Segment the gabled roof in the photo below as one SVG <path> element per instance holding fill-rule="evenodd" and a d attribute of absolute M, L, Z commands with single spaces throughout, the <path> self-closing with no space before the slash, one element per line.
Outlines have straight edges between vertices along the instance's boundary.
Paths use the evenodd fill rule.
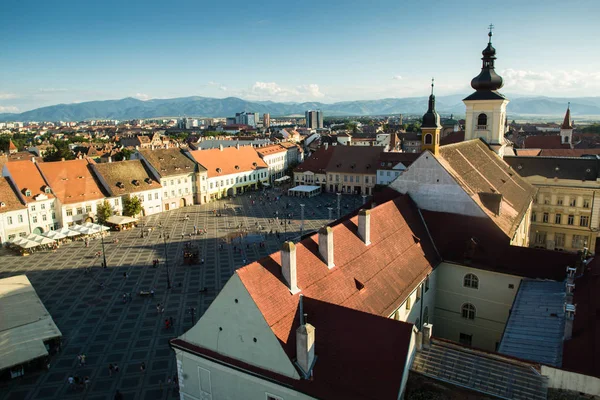
<path fill-rule="evenodd" d="M 573 266 L 578 256 L 573 253 L 560 252 L 548 250 L 510 245 L 510 240 L 498 226 L 490 219 L 440 212 L 422 210 L 423 217 L 433 240 L 443 260 L 480 269 L 535 279 L 548 279 L 562 281 L 566 275 L 566 266 Z"/>
<path fill-rule="evenodd" d="M 580 157 L 596 155 L 600 155 L 600 148 L 595 148 L 593 149 L 542 149 L 539 155 L 541 156 L 554 157 Z"/>
<path fill-rule="evenodd" d="M 377 167 L 379 163 L 379 158 L 384 148 L 380 146 L 345 146 L 339 145 L 333 147 L 333 153 L 327 167 L 327 173 L 370 174 L 376 175 Z"/>
<path fill-rule="evenodd" d="M 129 160 L 125 161 L 98 164 L 91 166 L 104 180 L 108 186 L 107 188 L 112 196 L 134 193 L 148 190 L 161 188 L 161 184 L 152 178 L 141 160 Z"/>
<path fill-rule="evenodd" d="M 144 158 L 157 172 L 161 177 L 182 175 L 192 173 L 194 172 L 195 163 L 187 157 L 177 148 L 173 148 L 171 149 L 157 149 L 153 150 L 147 149 L 139 150 L 139 152 Z"/>
<path fill-rule="evenodd" d="M 570 108 L 567 108 L 567 109 L 563 122 L 561 126 L 561 129 L 573 129 L 570 113 Z"/>
<path fill-rule="evenodd" d="M 420 155 L 419 153 L 392 152 L 391 152 L 382 152 L 379 157 L 378 169 L 385 168 L 385 166 L 381 167 L 381 163 L 392 163 L 392 166 L 398 163 L 402 163 L 406 167 L 410 166 Z"/>
<path fill-rule="evenodd" d="M 526 137 L 523 144 L 524 148 L 539 149 L 570 149 L 570 145 L 567 143 L 562 143 L 562 139 L 561 136 L 555 135 L 537 135 L 535 136 L 530 136 Z"/>
<path fill-rule="evenodd" d="M 283 153 L 287 151 L 285 148 L 278 144 L 273 144 L 275 145 L 264 146 L 266 147 L 260 147 L 256 148 L 256 152 L 262 157 L 278 153 Z"/>
<path fill-rule="evenodd" d="M 322 174 L 326 173 L 326 169 L 333 154 L 335 146 L 329 146 L 326 148 L 325 146 L 321 146 L 308 158 L 294 169 L 294 172 L 301 172 L 310 171 L 314 173 L 318 173 Z"/>
<path fill-rule="evenodd" d="M 8 178 L 4 177 L 0 177 L 0 213 L 18 210 L 27 208 L 26 206 L 21 200 L 19 196 L 16 192 L 16 188 L 13 187 Z M 3 202 L 4 206 L 1 205 Z"/>
<path fill-rule="evenodd" d="M 439 161 L 465 191 L 500 228 L 509 238 L 513 238 L 533 198 L 536 189 L 521 177 L 480 139 L 467 141 L 440 147 Z M 499 216 L 491 203 L 496 202 L 490 197 L 501 197 Z"/>
<path fill-rule="evenodd" d="M 69 204 L 92 200 L 99 200 L 105 197 L 100 188 L 96 179 L 92 174 L 89 168 L 90 161 L 83 159 L 78 159 L 74 160 L 39 163 L 38 166 L 53 192 L 62 204 Z"/>
<path fill-rule="evenodd" d="M 239 148 L 235 147 L 229 147 L 221 149 L 216 149 L 198 150 L 190 151 L 189 153 L 197 163 L 207 170 L 208 178 L 223 176 L 243 172 L 253 171 L 268 167 L 265 161 L 260 158 L 255 148 L 251 146 L 240 146 Z"/>
<path fill-rule="evenodd" d="M 371 244 L 367 247 L 357 233 L 357 217 L 343 221 L 333 227 L 334 247 L 334 266 L 330 271 L 319 255 L 317 233 L 296 244 L 297 284 L 304 296 L 385 317 L 391 315 L 424 278 L 431 272 L 438 259 L 416 207 L 408 196 L 401 196 L 371 210 Z M 292 334 L 296 320 L 299 294 L 291 295 L 282 275 L 280 251 L 260 260 L 235 271 L 238 275 L 274 333 L 278 338 L 287 354 L 292 358 L 295 353 L 295 338 Z M 363 284 L 363 289 L 357 288 L 356 280 Z"/>
<path fill-rule="evenodd" d="M 44 193 L 47 185 L 39 171 L 35 163 L 29 160 L 12 161 L 6 165 L 11 177 L 17 188 L 22 194 L 23 199 L 27 202 L 35 202 L 34 197 L 39 194 L 43 194 L 49 198 L 54 198 L 53 193 Z M 29 196 L 25 195 L 26 190 L 30 191 L 31 195 Z"/>
<path fill-rule="evenodd" d="M 558 157 L 547 157 L 539 156 L 535 157 L 513 156 L 505 156 L 504 159 L 521 177 L 539 176 L 551 179 L 557 178 L 560 179 L 568 179 L 582 181 L 596 181 L 600 173 L 600 160 L 596 158 L 590 158 L 580 157 L 576 158 Z"/>

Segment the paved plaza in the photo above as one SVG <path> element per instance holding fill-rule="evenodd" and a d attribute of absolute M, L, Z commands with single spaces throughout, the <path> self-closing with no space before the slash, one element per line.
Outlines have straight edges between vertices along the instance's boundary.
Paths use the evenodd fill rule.
<path fill-rule="evenodd" d="M 235 269 L 280 249 L 285 233 L 290 238 L 298 238 L 300 228 L 300 203 L 305 204 L 304 233 L 314 231 L 329 221 L 330 206 L 333 219 L 337 215 L 336 196 L 325 194 L 309 199 L 283 196 L 279 202 L 256 198 L 258 194 L 247 194 L 236 198 L 166 212 L 144 218 L 136 229 L 122 232 L 112 232 L 105 240 L 108 269 L 101 269 L 101 258 L 94 255 L 102 248 L 100 240 L 92 240 L 87 248 L 81 240 L 65 244 L 57 252 L 43 251 L 23 258 L 5 249 L 0 252 L 0 278 L 26 274 L 64 336 L 61 352 L 52 357 L 49 370 L 0 383 L 0 400 L 17 399 L 113 399 L 117 389 L 128 399 L 169 399 L 178 397 L 174 388 L 167 385 L 167 379 L 176 373 L 175 359 L 168 343 L 170 339 L 181 334 L 192 326 L 192 308 L 195 322 L 209 306 Z M 191 242 L 192 247 L 197 247 L 205 264 L 183 265 L 184 247 Z M 91 382 L 87 390 L 77 390 L 68 387 L 67 378 L 71 375 L 88 376 Z M 363 198 L 343 195 L 341 215 L 361 205 Z M 165 265 L 165 248 L 168 262 L 172 288 L 167 290 L 167 269 Z M 109 363 L 118 364 L 120 372 L 109 377 Z M 86 366 L 78 366 L 77 355 L 82 353 L 87 356 Z M 154 298 L 138 296 L 139 291 L 155 290 Z M 167 330 L 163 321 L 171 316 L 174 320 L 174 328 Z M 207 234 L 189 236 L 195 228 L 207 230 Z M 124 302 L 123 293 L 131 293 L 133 300 Z M 156 308 L 158 302 L 164 306 L 164 313 L 158 314 Z M 153 259 L 160 259 L 159 267 L 153 267 Z M 139 369 L 142 361 L 147 366 L 144 373 Z M 140 236 L 150 228 L 152 232 Z M 290 215 L 290 223 L 285 223 Z"/>

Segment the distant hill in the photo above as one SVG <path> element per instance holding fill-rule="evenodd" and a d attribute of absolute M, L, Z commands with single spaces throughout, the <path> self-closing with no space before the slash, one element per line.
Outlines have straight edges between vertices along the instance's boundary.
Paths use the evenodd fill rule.
<path fill-rule="evenodd" d="M 133 98 L 126 98 L 118 100 L 94 101 L 72 104 L 61 104 L 39 108 L 18 114 L 0 114 L 0 121 L 78 121 L 92 119 L 113 119 L 122 120 L 161 117 L 219 117 L 234 116 L 236 112 L 245 111 L 263 113 L 269 113 L 273 116 L 283 116 L 303 113 L 310 109 L 321 109 L 326 116 L 347 116 L 405 114 L 423 114 L 427 108 L 427 97 L 395 98 L 339 102 L 330 104 L 316 102 L 294 103 L 281 103 L 269 101 L 258 101 L 254 102 L 232 97 L 221 99 L 194 96 L 169 99 L 156 99 L 144 101 Z M 600 116 L 600 97 L 562 98 L 536 97 L 514 97 L 508 105 L 508 117 L 527 115 L 554 116 L 564 116 L 567 102 L 571 101 L 572 115 Z M 467 95 L 437 96 L 436 107 L 440 113 L 464 115 L 465 107 L 461 100 Z"/>

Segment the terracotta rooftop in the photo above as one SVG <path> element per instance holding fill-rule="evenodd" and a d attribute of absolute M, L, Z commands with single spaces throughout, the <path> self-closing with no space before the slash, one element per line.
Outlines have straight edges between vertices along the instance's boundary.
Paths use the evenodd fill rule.
<path fill-rule="evenodd" d="M 75 160 L 63 161 L 39 163 L 38 166 L 42 174 L 52 189 L 53 192 L 62 204 L 69 204 L 92 200 L 96 200 L 103 199 L 105 196 L 102 192 L 95 177 L 91 173 L 89 166 L 90 161 L 85 159 L 77 159 Z"/>
<path fill-rule="evenodd" d="M 324 174 L 330 161 L 334 151 L 334 146 L 329 146 L 326 148 L 322 146 L 312 153 L 310 157 L 304 160 L 304 162 L 297 166 L 294 170 L 294 172 L 299 172 L 310 171 L 316 173 Z"/>
<path fill-rule="evenodd" d="M 517 173 L 523 177 L 538 176 L 549 178 L 567 179 L 581 181 L 595 181 L 600 175 L 600 159 L 596 158 L 579 157 L 575 158 L 559 157 L 545 157 L 541 156 L 535 157 L 513 156 L 505 156 L 504 159 Z"/>
<path fill-rule="evenodd" d="M 330 173 L 367 174 L 371 174 L 375 175 L 379 162 L 379 158 L 384 148 L 380 146 L 345 146 L 339 145 L 333 147 L 333 153 L 327 167 L 327 172 Z"/>
<path fill-rule="evenodd" d="M 195 163 L 187 157 L 177 148 L 173 148 L 169 149 L 157 149 L 153 150 L 147 149 L 139 150 L 139 152 L 144 158 L 158 173 L 161 177 L 182 175 L 195 172 Z"/>
<path fill-rule="evenodd" d="M 509 238 L 513 238 L 537 190 L 521 177 L 480 139 L 467 141 L 440 147 L 439 161 L 465 191 L 500 228 Z M 491 202 L 490 197 L 501 197 L 501 208 L 498 216 Z"/>
<path fill-rule="evenodd" d="M 207 170 L 209 178 L 250 171 L 258 170 L 262 168 L 268 168 L 267 164 L 259 156 L 256 150 L 253 146 L 240 146 L 239 148 L 235 147 L 229 147 L 221 149 L 196 150 L 188 152 L 193 158 L 199 164 Z"/>
<path fill-rule="evenodd" d="M 563 122 L 561 126 L 561 129 L 573 129 L 573 127 L 570 114 L 570 108 L 567 108 L 567 109 Z"/>
<path fill-rule="evenodd" d="M 0 213 L 18 210 L 26 208 L 25 204 L 21 202 L 21 201 L 15 189 L 6 177 L 0 177 Z"/>
<path fill-rule="evenodd" d="M 456 132 L 452 132 L 447 135 L 440 138 L 440 144 L 441 146 L 455 143 L 462 142 L 465 140 L 465 132 L 463 131 L 454 131 Z"/>
<path fill-rule="evenodd" d="M 539 156 L 542 150 L 540 149 L 514 149 L 514 150 L 518 157 L 519 156 Z"/>
<path fill-rule="evenodd" d="M 557 135 L 538 135 L 534 136 L 529 136 L 525 138 L 523 145 L 524 148 L 539 149 L 570 149 L 570 145 L 566 143 L 562 143 L 561 136 Z"/>
<path fill-rule="evenodd" d="M 371 210 L 371 244 L 367 247 L 357 233 L 357 216 L 333 226 L 334 244 L 334 266 L 330 271 L 319 255 L 317 234 L 303 240 L 296 245 L 297 281 L 302 294 L 307 297 L 388 318 L 403 303 L 406 298 L 431 271 L 438 260 L 416 207 L 408 196 L 401 196 Z M 287 354 L 292 358 L 295 353 L 295 328 L 299 294 L 291 295 L 282 275 L 280 251 L 235 271 L 238 275 Z M 357 281 L 365 286 L 361 289 L 357 286 Z"/>
<path fill-rule="evenodd" d="M 160 183 L 153 179 L 141 160 L 130 160 L 126 161 L 96 164 L 92 167 L 102 179 L 106 182 L 108 190 L 112 196 L 134 193 L 148 190 L 161 188 Z"/>
<path fill-rule="evenodd" d="M 260 147 L 256 148 L 256 152 L 262 157 L 278 153 L 283 153 L 287 151 L 285 148 L 278 144 L 273 144 L 275 145 L 264 146 L 266 147 Z"/>
<path fill-rule="evenodd" d="M 582 157 L 587 156 L 600 155 L 600 148 L 595 148 L 591 149 L 542 149 L 539 155 L 549 157 Z"/>
<path fill-rule="evenodd" d="M 17 188 L 21 192 L 23 199 L 27 202 L 35 202 L 35 197 L 40 194 L 43 194 L 49 198 L 54 198 L 53 193 L 46 193 L 46 189 L 47 185 L 39 171 L 35 163 L 29 160 L 23 160 L 19 161 L 14 161 L 7 164 L 6 167 L 11 177 Z M 28 189 L 31 193 L 30 196 L 25 195 Z"/>

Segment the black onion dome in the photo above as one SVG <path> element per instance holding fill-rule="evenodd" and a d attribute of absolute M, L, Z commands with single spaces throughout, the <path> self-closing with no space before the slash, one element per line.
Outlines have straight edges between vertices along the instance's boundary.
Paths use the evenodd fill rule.
<path fill-rule="evenodd" d="M 428 110 L 423 116 L 422 121 L 421 128 L 437 128 L 441 127 L 440 124 L 440 118 L 439 114 L 435 110 L 435 97 L 432 93 L 429 98 L 429 105 Z"/>
<path fill-rule="evenodd" d="M 494 91 L 503 87 L 503 79 L 495 72 L 494 63 L 496 51 L 491 42 L 491 31 L 489 34 L 489 42 L 486 48 L 482 51 L 483 59 L 482 69 L 479 75 L 472 79 L 471 84 L 472 88 L 478 91 Z"/>

